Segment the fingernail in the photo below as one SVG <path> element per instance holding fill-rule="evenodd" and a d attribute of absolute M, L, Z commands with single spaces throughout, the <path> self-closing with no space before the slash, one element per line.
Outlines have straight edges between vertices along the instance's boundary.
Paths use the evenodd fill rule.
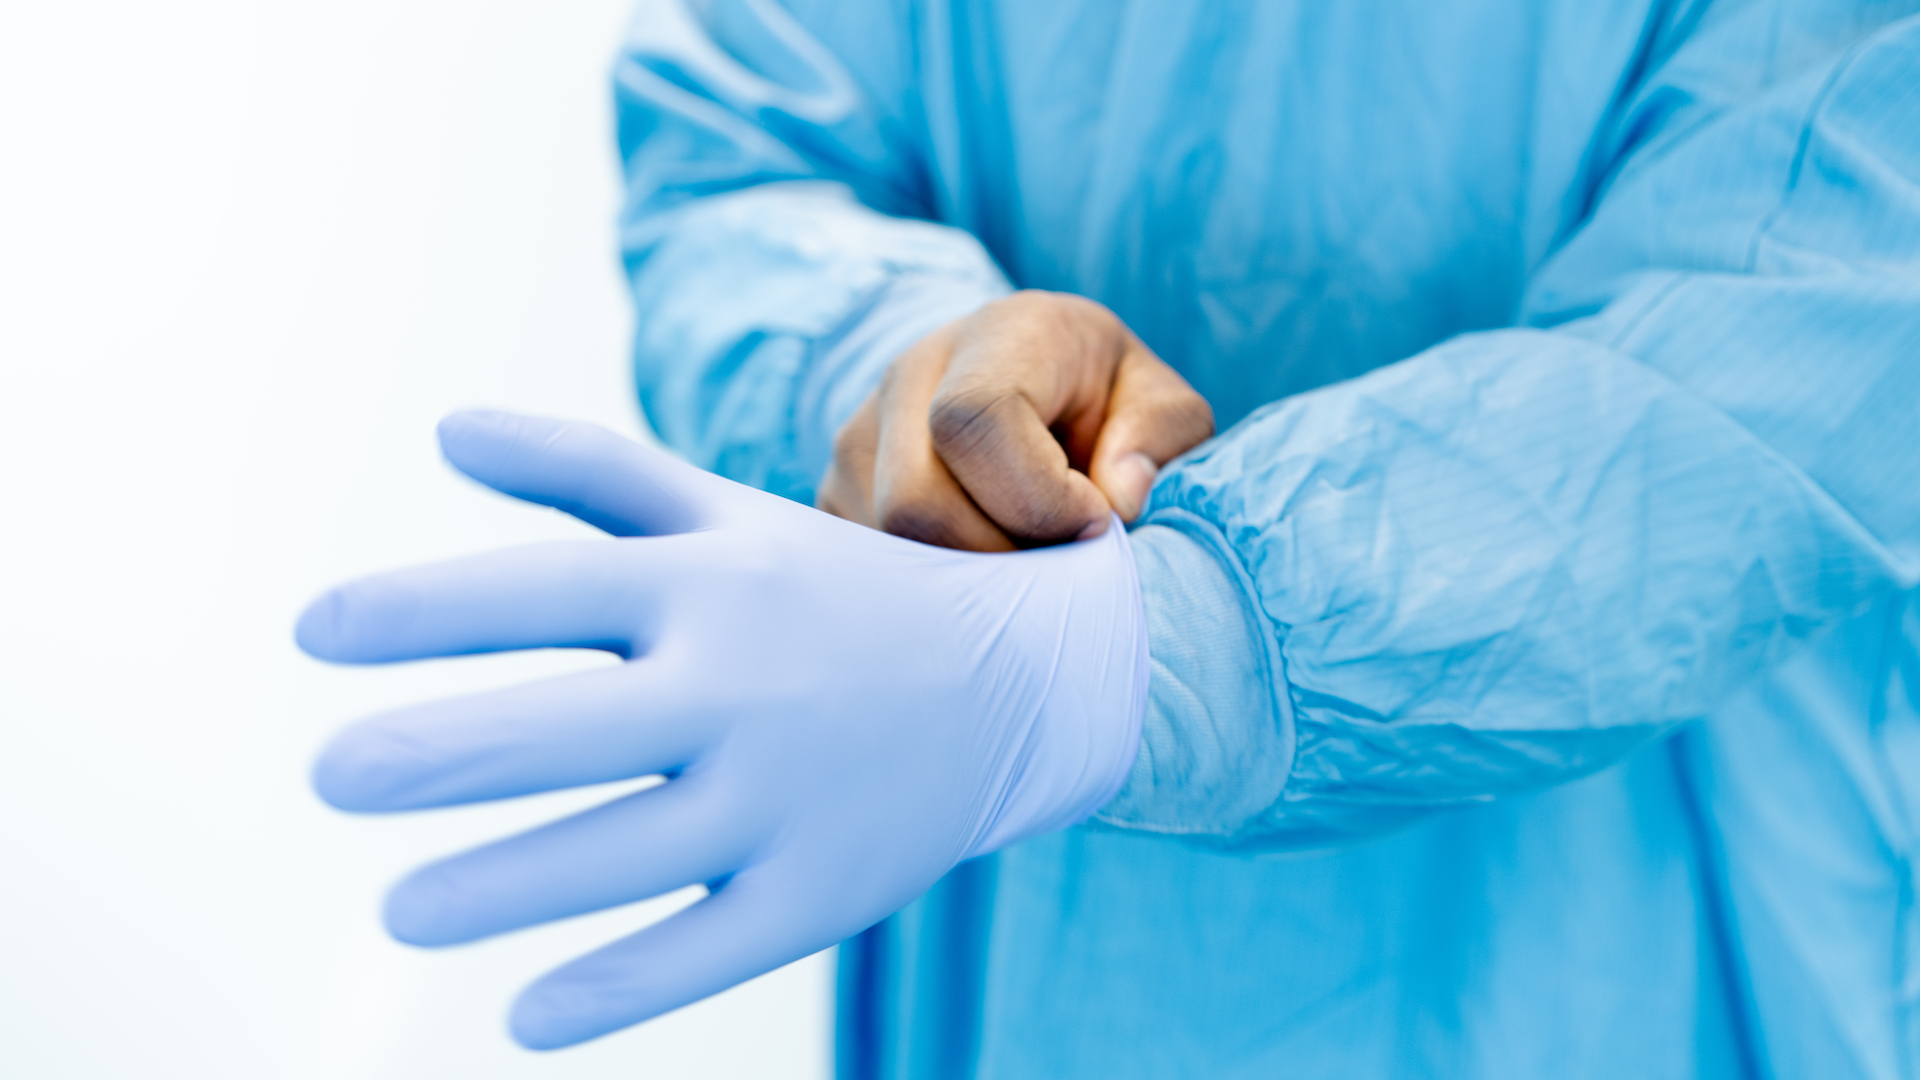
<path fill-rule="evenodd" d="M 1156 463 L 1143 453 L 1136 451 L 1121 457 L 1112 468 L 1113 497 L 1116 504 L 1115 508 L 1124 520 L 1130 521 L 1138 515 L 1146 499 L 1158 470 Z"/>
<path fill-rule="evenodd" d="M 1082 529 L 1075 537 L 1075 542 L 1092 539 L 1101 535 L 1106 531 L 1109 525 L 1109 520 L 1108 516 L 1103 516 Z"/>

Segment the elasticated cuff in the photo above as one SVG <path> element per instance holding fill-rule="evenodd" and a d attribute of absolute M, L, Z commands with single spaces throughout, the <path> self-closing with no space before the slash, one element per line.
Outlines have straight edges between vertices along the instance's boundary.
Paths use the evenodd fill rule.
<path fill-rule="evenodd" d="M 1213 526 L 1188 513 L 1162 510 L 1130 534 L 1146 611 L 1151 676 L 1141 747 L 1130 776 L 1118 795 L 1095 815 L 1095 821 L 1108 827 L 1178 836 L 1201 842 L 1227 837 L 1278 801 L 1292 764 L 1294 739 L 1290 711 L 1284 705 L 1278 646 L 1252 599 L 1252 585 Z"/>

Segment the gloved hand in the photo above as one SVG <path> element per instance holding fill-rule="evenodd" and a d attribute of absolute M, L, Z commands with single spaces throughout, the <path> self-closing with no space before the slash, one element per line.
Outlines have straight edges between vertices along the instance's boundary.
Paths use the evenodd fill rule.
<path fill-rule="evenodd" d="M 442 448 L 456 467 L 497 490 L 564 510 L 623 539 L 540 544 L 375 576 L 333 589 L 301 615 L 297 641 L 315 657 L 358 664 L 548 646 L 601 647 L 631 658 L 618 667 L 394 711 L 349 727 L 322 752 L 314 776 L 320 795 L 342 810 L 391 811 L 443 806 L 660 773 L 669 781 L 578 815 L 422 868 L 394 887 L 385 910 L 390 933 L 415 945 L 449 945 L 709 882 L 710 895 L 677 915 L 553 971 L 523 992 L 511 1016 L 514 1037 L 536 1049 L 572 1044 L 668 1011 L 836 943 L 911 902 L 957 862 L 1086 818 L 1116 792 L 1135 758 L 1147 682 L 1144 621 L 1127 538 L 1119 527 L 1087 542 L 997 557 L 956 552 L 898 539 L 724 480 L 593 426 L 493 413 L 460 413 L 441 423 Z"/>
<path fill-rule="evenodd" d="M 1029 290 L 1010 295 L 929 334 L 893 361 L 878 387 L 836 434 L 834 456 L 816 496 L 819 507 L 849 520 L 929 543 L 968 550 L 999 551 L 1099 534 L 1115 511 L 1128 522 L 1139 513 L 1159 467 L 1212 435 L 1215 424 L 1209 404 L 1104 306 L 1076 295 Z"/>

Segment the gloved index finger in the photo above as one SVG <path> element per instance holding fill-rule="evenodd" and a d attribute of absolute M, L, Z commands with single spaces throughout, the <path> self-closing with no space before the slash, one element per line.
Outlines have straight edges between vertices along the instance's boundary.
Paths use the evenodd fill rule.
<path fill-rule="evenodd" d="M 375 663 L 543 647 L 600 647 L 626 655 L 642 650 L 657 624 L 659 605 L 681 574 L 671 539 L 561 542 L 533 545 L 376 575 L 337 587 L 310 604 L 296 625 L 296 643 L 312 656 L 344 663 Z M 635 544 L 647 546 L 644 555 L 630 549 Z"/>

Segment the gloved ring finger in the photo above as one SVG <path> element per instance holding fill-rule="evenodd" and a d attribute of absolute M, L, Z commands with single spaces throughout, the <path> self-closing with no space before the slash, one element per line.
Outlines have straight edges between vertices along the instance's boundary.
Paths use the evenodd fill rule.
<path fill-rule="evenodd" d="M 396 885 L 388 895 L 385 914 L 388 929 L 397 939 L 419 945 L 450 945 L 648 898 L 736 872 L 755 848 L 758 834 L 736 802 L 721 798 L 711 777 L 694 773 L 579 814 L 419 869 Z"/>

